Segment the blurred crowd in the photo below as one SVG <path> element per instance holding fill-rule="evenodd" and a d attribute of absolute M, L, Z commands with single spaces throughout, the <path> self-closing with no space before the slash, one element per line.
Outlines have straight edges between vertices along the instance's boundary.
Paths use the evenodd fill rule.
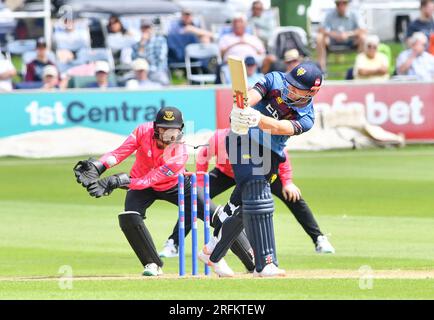
<path fill-rule="evenodd" d="M 335 8 L 325 16 L 313 42 L 316 52 L 315 57 L 311 54 L 304 30 L 296 27 L 280 27 L 271 10 L 265 10 L 263 3 L 259 0 L 253 2 L 249 12 L 236 14 L 230 22 L 211 31 L 190 9 L 184 9 L 178 17 L 168 22 L 165 27 L 151 19 L 141 19 L 139 25 L 126 27 L 121 17 L 112 15 L 106 23 L 104 47 L 94 48 L 87 23 L 80 18 L 60 19 L 53 23 L 53 41 L 51 47 L 43 37 L 31 41 L 28 50 L 19 50 L 22 68 L 17 71 L 12 62 L 11 53 L 4 49 L 0 57 L 0 91 L 10 91 L 14 89 L 31 89 L 42 88 L 48 90 L 71 88 L 105 88 L 124 87 L 129 89 L 160 88 L 174 83 L 173 78 L 174 70 L 186 70 L 186 77 L 189 84 L 212 83 L 231 83 L 227 62 L 228 56 L 235 55 L 243 58 L 246 64 L 249 84 L 253 85 L 266 73 L 273 71 L 289 71 L 305 59 L 315 59 L 327 77 L 327 62 L 329 53 L 345 54 L 349 52 L 357 52 L 354 65 L 348 69 L 345 79 L 372 80 L 387 80 L 393 77 L 405 77 L 416 80 L 429 81 L 434 80 L 434 0 L 420 0 L 420 17 L 410 22 L 403 45 L 403 50 L 394 62 L 389 45 L 380 42 L 379 36 L 368 33 L 360 16 L 349 9 L 349 0 L 335 0 Z"/>

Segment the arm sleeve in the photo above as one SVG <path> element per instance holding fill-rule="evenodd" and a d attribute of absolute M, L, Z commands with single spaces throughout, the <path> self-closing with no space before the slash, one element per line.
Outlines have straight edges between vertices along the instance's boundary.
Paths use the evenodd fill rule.
<path fill-rule="evenodd" d="M 140 190 L 145 189 L 151 187 L 155 184 L 159 183 L 163 183 L 174 178 L 172 177 L 177 175 L 185 170 L 185 165 L 188 159 L 188 155 L 185 146 L 183 146 L 182 151 L 176 154 L 167 160 L 166 163 L 149 171 L 145 176 L 138 178 L 132 178 L 130 183 L 129 188 L 135 190 Z M 174 151 L 176 152 L 176 148 Z"/>
<path fill-rule="evenodd" d="M 261 96 L 263 98 L 265 97 L 267 93 L 271 90 L 273 82 L 273 77 L 272 73 L 267 73 L 264 77 L 257 82 L 253 87 Z"/>
<path fill-rule="evenodd" d="M 314 122 L 314 115 L 312 114 L 307 114 L 305 115 L 299 119 L 295 120 L 290 120 L 294 128 L 294 135 L 299 135 L 310 130 L 313 126 Z"/>
<path fill-rule="evenodd" d="M 292 183 L 292 167 L 289 156 L 288 154 L 284 154 L 286 155 L 286 159 L 285 162 L 281 163 L 279 166 L 279 177 L 281 181 L 283 186 L 286 186 Z"/>
<path fill-rule="evenodd" d="M 138 141 L 140 140 L 139 133 L 139 128 L 136 128 L 127 138 L 122 144 L 122 145 L 113 151 L 107 153 L 102 156 L 99 160 L 103 163 L 106 168 L 112 167 L 118 164 L 124 160 L 135 151 L 136 151 L 139 145 Z"/>

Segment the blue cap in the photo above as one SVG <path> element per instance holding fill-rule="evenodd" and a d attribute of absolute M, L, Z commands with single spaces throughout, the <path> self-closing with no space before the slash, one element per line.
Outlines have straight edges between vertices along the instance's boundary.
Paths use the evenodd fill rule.
<path fill-rule="evenodd" d="M 291 72 L 286 73 L 285 77 L 288 82 L 293 86 L 299 89 L 304 90 L 309 90 L 318 89 L 322 85 L 323 79 L 323 73 L 319 67 L 316 63 L 310 61 L 306 61 L 301 63 L 294 68 Z"/>
<path fill-rule="evenodd" d="M 249 66 L 256 65 L 256 62 L 254 57 L 252 56 L 247 56 L 244 61 L 245 63 L 245 65 Z"/>

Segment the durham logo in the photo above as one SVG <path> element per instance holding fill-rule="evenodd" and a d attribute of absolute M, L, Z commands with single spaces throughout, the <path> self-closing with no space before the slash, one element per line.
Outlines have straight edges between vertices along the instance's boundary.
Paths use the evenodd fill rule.
<path fill-rule="evenodd" d="M 301 76 L 305 74 L 306 72 L 306 70 L 302 67 L 300 67 L 297 71 L 297 76 Z"/>
<path fill-rule="evenodd" d="M 175 120 L 175 118 L 173 112 L 174 111 L 165 111 L 165 115 L 163 117 L 164 120 L 171 121 Z"/>

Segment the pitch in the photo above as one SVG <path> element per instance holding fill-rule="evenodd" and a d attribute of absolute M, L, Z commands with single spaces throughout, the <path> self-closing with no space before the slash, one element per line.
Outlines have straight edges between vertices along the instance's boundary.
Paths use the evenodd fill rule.
<path fill-rule="evenodd" d="M 434 299 L 434 293 L 434 233 L 434 146 L 415 146 L 402 149 L 350 151 L 307 152 L 293 152 L 294 181 L 301 189 L 304 197 L 309 203 L 322 229 L 326 232 L 336 249 L 335 255 L 319 255 L 314 252 L 314 246 L 287 209 L 277 199 L 275 221 L 279 265 L 288 272 L 283 279 L 255 279 L 245 274 L 242 266 L 232 254 L 226 260 L 239 275 L 233 279 L 177 277 L 178 259 L 165 259 L 164 276 L 160 280 L 140 277 L 142 268 L 118 226 L 117 214 L 122 211 L 123 191 L 116 190 L 111 197 L 93 199 L 74 181 L 72 169 L 78 158 L 39 160 L 8 158 L 0 159 L 0 261 L 0 299 L 266 299 Z M 161 202 L 149 212 L 147 221 L 159 251 L 177 217 L 177 207 Z M 132 165 L 130 160 L 118 167 L 118 171 L 126 170 Z M 215 200 L 222 204 L 230 194 L 226 193 Z M 187 250 L 187 270 L 191 270 L 190 261 Z"/>

